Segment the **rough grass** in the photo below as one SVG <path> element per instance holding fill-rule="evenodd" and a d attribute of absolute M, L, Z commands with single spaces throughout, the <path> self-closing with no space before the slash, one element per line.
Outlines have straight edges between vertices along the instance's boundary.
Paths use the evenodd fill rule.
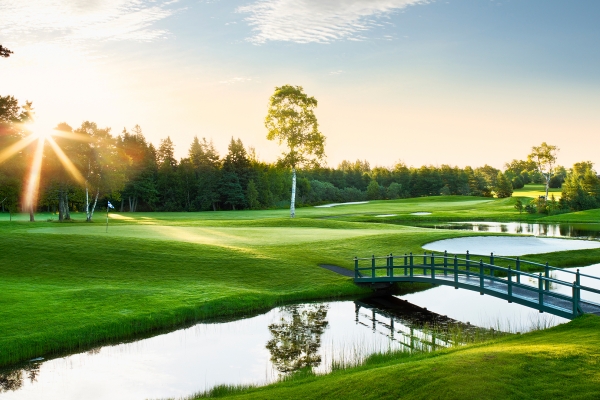
<path fill-rule="evenodd" d="M 540 399 L 559 398 L 596 399 L 600 390 L 600 317 L 587 315 L 563 325 L 546 330 L 508 337 L 491 342 L 409 357 L 402 355 L 396 359 L 385 357 L 366 363 L 362 366 L 334 372 L 323 377 L 308 374 L 264 387 L 252 388 L 236 387 L 222 388 L 201 397 L 223 397 L 239 399 L 322 399 L 326 398 L 351 399 L 414 399 L 433 398 L 456 399 Z"/>

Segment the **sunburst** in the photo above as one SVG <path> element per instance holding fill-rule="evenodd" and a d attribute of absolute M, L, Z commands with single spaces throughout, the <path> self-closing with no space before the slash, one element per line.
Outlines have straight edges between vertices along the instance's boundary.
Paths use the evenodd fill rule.
<path fill-rule="evenodd" d="M 23 201 L 24 209 L 32 210 L 38 199 L 43 156 L 46 142 L 50 146 L 69 175 L 78 183 L 83 184 L 85 179 L 80 172 L 56 142 L 53 137 L 58 137 L 76 141 L 90 142 L 91 138 L 86 135 L 55 129 L 46 129 L 34 124 L 27 124 L 20 127 L 31 133 L 1 152 L 0 153 L 0 163 L 5 161 L 36 141 L 37 141 L 33 159 L 31 163 L 26 185 L 24 186 Z"/>

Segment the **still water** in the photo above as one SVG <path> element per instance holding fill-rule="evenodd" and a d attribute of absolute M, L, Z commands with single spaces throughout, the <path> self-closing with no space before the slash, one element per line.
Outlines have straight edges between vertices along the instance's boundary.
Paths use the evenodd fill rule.
<path fill-rule="evenodd" d="M 375 352 L 412 347 L 418 349 L 431 347 L 432 338 L 422 327 L 422 321 L 436 317 L 414 307 L 407 312 L 390 313 L 369 305 L 368 300 L 301 304 L 276 308 L 264 314 L 231 322 L 203 324 L 131 343 L 103 347 L 86 352 L 37 363 L 33 362 L 18 370 L 6 371 L 0 375 L 0 398 L 5 399 L 137 399 L 187 396 L 213 387 L 218 384 L 262 384 L 274 381 L 282 374 L 309 365 L 319 372 L 329 371 L 332 360 L 360 359 Z M 449 345 L 437 338 L 434 343 L 437 347 Z M 440 317 L 441 322 L 448 320 Z"/>
<path fill-rule="evenodd" d="M 574 223 L 552 224 L 514 222 L 502 223 L 496 222 L 450 222 L 452 223 L 429 224 L 419 224 L 419 226 L 424 227 L 440 229 L 467 230 L 482 232 L 519 234 L 529 235 L 553 237 L 569 237 L 593 239 L 600 239 L 600 223 Z"/>

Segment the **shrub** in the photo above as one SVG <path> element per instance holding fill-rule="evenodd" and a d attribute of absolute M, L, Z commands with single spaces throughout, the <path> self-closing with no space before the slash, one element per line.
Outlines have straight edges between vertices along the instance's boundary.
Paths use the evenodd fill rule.
<path fill-rule="evenodd" d="M 521 176 L 516 176 L 516 177 L 512 179 L 512 183 L 513 189 L 521 189 L 523 188 L 525 184 Z"/>

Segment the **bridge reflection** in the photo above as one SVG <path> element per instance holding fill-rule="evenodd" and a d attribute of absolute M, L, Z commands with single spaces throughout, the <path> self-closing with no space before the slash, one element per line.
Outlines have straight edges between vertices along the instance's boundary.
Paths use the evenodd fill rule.
<path fill-rule="evenodd" d="M 411 352 L 429 352 L 434 350 L 473 342 L 479 339 L 495 337 L 504 334 L 495 330 L 481 328 L 434 313 L 410 303 L 392 296 L 387 296 L 376 298 L 371 298 L 355 301 L 355 322 L 360 325 L 384 336 L 396 343 L 404 350 Z"/>

